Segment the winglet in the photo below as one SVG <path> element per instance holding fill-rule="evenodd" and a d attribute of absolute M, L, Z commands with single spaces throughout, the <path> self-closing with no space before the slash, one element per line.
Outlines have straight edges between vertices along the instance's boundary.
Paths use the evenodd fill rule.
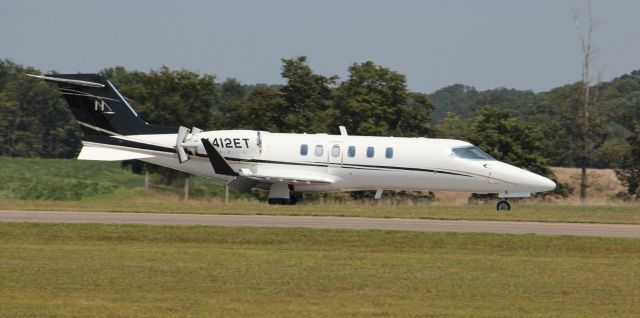
<path fill-rule="evenodd" d="M 201 141 L 204 147 L 210 161 L 215 174 L 235 176 L 239 175 L 231 167 L 227 162 L 219 153 L 214 147 L 208 139 L 202 138 Z"/>

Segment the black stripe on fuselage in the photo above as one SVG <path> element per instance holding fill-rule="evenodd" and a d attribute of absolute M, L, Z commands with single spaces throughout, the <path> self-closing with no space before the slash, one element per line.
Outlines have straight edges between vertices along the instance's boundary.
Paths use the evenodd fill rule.
<path fill-rule="evenodd" d="M 343 164 L 343 167 L 347 165 L 347 168 L 354 167 L 371 168 L 383 170 L 389 169 L 392 170 L 397 169 L 409 171 L 426 172 L 434 173 L 438 173 L 461 176 L 472 177 L 473 176 L 459 173 L 440 170 L 428 169 L 405 167 L 385 166 L 369 165 L 347 164 Z"/>
<path fill-rule="evenodd" d="M 357 164 L 335 164 L 335 167 L 350 169 L 369 170 L 397 170 L 412 171 L 423 172 L 438 173 L 461 176 L 469 177 L 473 177 L 472 175 L 468 175 L 464 174 L 446 171 L 429 169 L 416 168 L 392 166 L 363 165 Z M 334 166 L 334 164 L 329 164 L 325 162 L 289 162 L 265 160 L 253 159 L 244 159 L 227 157 L 226 159 L 230 161 L 243 162 L 265 163 L 270 164 L 299 165 L 319 167 L 325 167 Z"/>

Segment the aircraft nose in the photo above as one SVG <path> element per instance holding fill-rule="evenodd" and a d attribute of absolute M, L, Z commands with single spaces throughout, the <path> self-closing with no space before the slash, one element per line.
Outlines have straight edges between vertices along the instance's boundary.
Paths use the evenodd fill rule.
<path fill-rule="evenodd" d="M 550 191 L 556 189 L 556 183 L 553 181 L 547 178 L 527 170 L 523 169 L 503 163 L 500 166 L 496 165 L 495 172 L 500 171 L 504 173 L 504 180 L 513 180 L 512 183 L 517 185 L 517 189 L 512 189 L 512 191 L 530 192 L 533 193 Z"/>
<path fill-rule="evenodd" d="M 557 184 L 553 181 L 545 177 L 535 174 L 533 174 L 532 178 L 528 182 L 530 187 L 532 188 L 532 192 L 542 192 L 551 191 L 555 189 Z"/>

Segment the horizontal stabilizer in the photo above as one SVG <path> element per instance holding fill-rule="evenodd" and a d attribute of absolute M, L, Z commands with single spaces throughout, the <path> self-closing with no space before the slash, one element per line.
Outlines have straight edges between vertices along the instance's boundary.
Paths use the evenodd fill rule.
<path fill-rule="evenodd" d="M 28 76 L 45 80 L 46 81 L 62 83 L 75 85 L 82 86 L 98 88 L 104 88 L 105 86 L 104 84 L 93 82 L 80 80 L 60 78 L 56 77 L 52 77 L 40 75 L 26 74 Z"/>
<path fill-rule="evenodd" d="M 88 146 L 84 146 L 79 154 L 78 159 L 83 160 L 115 161 L 138 159 L 150 158 L 155 156 L 130 151 L 112 148 L 98 147 Z"/>

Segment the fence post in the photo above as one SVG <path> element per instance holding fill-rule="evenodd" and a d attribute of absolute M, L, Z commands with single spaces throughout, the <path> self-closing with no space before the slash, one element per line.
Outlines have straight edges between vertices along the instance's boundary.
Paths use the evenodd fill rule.
<path fill-rule="evenodd" d="M 149 188 L 149 174 L 148 169 L 146 172 L 145 170 L 144 185 L 144 191 L 147 192 Z"/>
<path fill-rule="evenodd" d="M 184 188 L 184 200 L 188 200 L 189 198 L 189 178 L 188 175 L 185 179 Z"/>
<path fill-rule="evenodd" d="M 225 204 L 229 202 L 229 188 L 227 184 L 225 182 L 225 197 L 224 202 Z"/>

